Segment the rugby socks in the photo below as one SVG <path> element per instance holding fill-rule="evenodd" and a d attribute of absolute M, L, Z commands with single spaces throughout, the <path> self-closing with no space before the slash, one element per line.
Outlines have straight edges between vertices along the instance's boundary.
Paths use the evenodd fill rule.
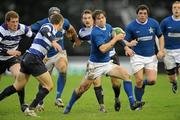
<path fill-rule="evenodd" d="M 144 85 L 142 88 L 138 88 L 136 85 L 134 89 L 136 99 L 137 101 L 141 101 L 142 99 L 142 97 L 144 93 Z"/>
<path fill-rule="evenodd" d="M 39 84 L 38 89 L 39 90 L 41 90 L 43 88 L 41 84 Z M 43 105 L 43 100 L 38 103 L 39 105 Z"/>
<path fill-rule="evenodd" d="M 17 92 L 16 91 L 16 90 L 14 86 L 13 85 L 6 87 L 0 94 L 0 101 L 9 96 Z"/>
<path fill-rule="evenodd" d="M 70 110 L 73 105 L 80 97 L 76 92 L 75 90 L 74 90 L 70 100 L 67 106 L 68 110 L 69 108 Z"/>
<path fill-rule="evenodd" d="M 132 83 L 131 81 L 127 81 L 125 80 L 123 81 L 124 89 L 128 97 L 130 104 L 130 105 L 134 104 L 135 101 L 133 96 Z"/>
<path fill-rule="evenodd" d="M 19 91 L 17 91 L 19 97 L 20 105 L 22 105 L 26 102 L 24 100 L 25 98 L 25 89 L 23 88 Z"/>
<path fill-rule="evenodd" d="M 98 86 L 100 87 L 94 87 L 95 92 L 96 96 L 97 99 L 99 104 L 102 105 L 100 104 L 104 104 L 104 96 L 102 86 Z"/>
<path fill-rule="evenodd" d="M 144 80 L 143 83 L 143 87 L 145 87 L 147 85 L 154 85 L 154 83 L 151 83 L 147 81 L 149 80 Z"/>
<path fill-rule="evenodd" d="M 113 85 L 112 87 L 114 92 L 115 98 L 119 98 L 120 92 L 120 86 L 117 86 Z"/>
<path fill-rule="evenodd" d="M 56 94 L 56 99 L 59 98 L 61 98 L 61 95 L 63 91 L 66 81 L 66 73 L 59 73 L 58 79 L 57 82 L 57 94 L 56 92 L 57 96 Z"/>
<path fill-rule="evenodd" d="M 175 85 L 177 84 L 177 80 L 174 80 L 169 82 L 172 84 Z"/>
<path fill-rule="evenodd" d="M 33 101 L 29 107 L 31 108 L 29 109 L 34 109 L 38 104 L 41 100 L 42 101 L 49 92 L 49 90 L 45 88 L 41 88 L 37 94 L 36 97 Z"/>

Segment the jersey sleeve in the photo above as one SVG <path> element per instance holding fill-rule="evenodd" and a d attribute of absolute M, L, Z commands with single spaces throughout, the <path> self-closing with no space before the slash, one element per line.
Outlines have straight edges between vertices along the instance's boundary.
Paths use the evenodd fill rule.
<path fill-rule="evenodd" d="M 155 22 L 155 33 L 157 37 L 160 37 L 162 34 L 162 32 L 159 24 L 156 20 Z"/>
<path fill-rule="evenodd" d="M 165 20 L 164 20 L 160 23 L 160 27 L 163 34 L 166 30 L 165 31 L 166 27 L 165 28 L 166 25 Z"/>
<path fill-rule="evenodd" d="M 48 40 L 53 41 L 55 39 L 55 35 L 52 34 L 52 28 L 51 27 L 46 25 L 47 26 L 43 26 L 40 30 L 40 33 L 48 39 Z"/>
<path fill-rule="evenodd" d="M 25 33 L 27 37 L 32 37 L 33 36 L 33 32 L 32 31 L 29 27 L 25 25 Z"/>
<path fill-rule="evenodd" d="M 131 26 L 127 26 L 125 30 L 125 32 L 126 34 L 124 39 L 128 41 L 130 41 L 134 38 L 132 38 L 133 33 L 130 27 Z"/>
<path fill-rule="evenodd" d="M 64 19 L 63 29 L 66 30 L 68 30 L 69 29 L 71 24 L 70 23 L 68 19 Z"/>
<path fill-rule="evenodd" d="M 43 21 L 45 20 L 41 20 L 39 21 L 38 21 L 35 23 L 31 25 L 31 30 L 36 33 L 40 30 L 41 26 L 45 23 Z"/>

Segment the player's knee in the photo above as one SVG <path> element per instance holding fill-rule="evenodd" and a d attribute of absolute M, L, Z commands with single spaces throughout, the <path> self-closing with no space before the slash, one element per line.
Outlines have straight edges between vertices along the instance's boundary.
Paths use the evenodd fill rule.
<path fill-rule="evenodd" d="M 50 91 L 52 90 L 54 86 L 53 83 L 50 83 L 44 86 L 44 87 Z"/>
<path fill-rule="evenodd" d="M 61 73 L 66 73 L 67 71 L 67 65 L 64 63 L 60 65 L 59 70 Z"/>
<path fill-rule="evenodd" d="M 93 87 L 101 86 L 101 80 L 99 78 L 98 80 L 94 80 L 93 85 L 95 86 Z"/>
<path fill-rule="evenodd" d="M 155 85 L 156 84 L 156 80 L 149 80 L 148 83 L 148 85 Z"/>
<path fill-rule="evenodd" d="M 120 82 L 117 78 L 116 80 L 113 80 L 111 81 L 113 86 L 115 86 L 119 87 L 120 86 Z"/>
<path fill-rule="evenodd" d="M 88 86 L 80 86 L 78 89 L 79 96 L 80 95 L 84 93 L 84 92 L 88 90 Z"/>
<path fill-rule="evenodd" d="M 176 73 L 176 69 L 175 68 L 171 68 L 173 69 L 166 70 L 167 74 L 170 75 L 174 75 Z"/>
<path fill-rule="evenodd" d="M 18 76 L 19 72 L 14 72 L 16 73 L 12 73 L 12 76 L 16 79 Z"/>
<path fill-rule="evenodd" d="M 136 86 L 140 88 L 143 86 L 143 80 L 142 79 L 138 79 L 137 81 L 136 79 Z"/>
<path fill-rule="evenodd" d="M 130 79 L 130 75 L 127 73 L 123 73 L 122 78 L 124 80 L 129 80 Z"/>

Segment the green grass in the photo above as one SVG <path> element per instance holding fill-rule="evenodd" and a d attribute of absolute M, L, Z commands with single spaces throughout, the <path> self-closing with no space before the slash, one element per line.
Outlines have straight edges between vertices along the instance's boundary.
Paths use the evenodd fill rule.
<path fill-rule="evenodd" d="M 0 102 L 0 120 L 25 120 L 23 119 L 30 120 L 70 120 L 180 120 L 180 92 L 176 94 L 172 94 L 170 83 L 169 83 L 166 75 L 162 74 L 158 76 L 158 80 L 156 85 L 151 87 L 146 87 L 145 94 L 143 98 L 146 102 L 145 107 L 144 105 L 143 110 L 139 111 L 131 111 L 129 108 L 129 104 L 127 98 L 123 89 L 121 91 L 121 97 L 122 107 L 120 112 L 114 112 L 114 96 L 109 78 L 103 76 L 103 82 L 102 80 L 104 90 L 105 100 L 105 105 L 108 112 L 106 113 L 102 113 L 98 111 L 99 106 L 96 100 L 93 88 L 92 86 L 75 104 L 72 109 L 70 114 L 66 115 L 63 114 L 63 108 L 56 108 L 54 105 L 55 96 L 55 92 L 56 88 L 53 89 L 50 94 L 46 97 L 45 102 L 45 111 L 37 114 L 41 116 L 38 118 L 34 118 L 25 116 L 19 109 L 19 103 L 18 99 L 17 94 L 11 96 Z M 78 76 L 74 75 L 74 76 L 69 75 L 68 77 L 66 86 L 62 97 L 66 105 L 67 104 L 71 96 L 73 89 L 79 85 L 82 76 Z M 37 91 L 38 82 L 32 77 L 26 87 L 26 102 L 29 103 L 32 101 L 35 96 Z M 12 78 L 8 76 L 4 76 L 0 82 L 0 90 L 4 89 L 7 86 L 13 83 Z"/>

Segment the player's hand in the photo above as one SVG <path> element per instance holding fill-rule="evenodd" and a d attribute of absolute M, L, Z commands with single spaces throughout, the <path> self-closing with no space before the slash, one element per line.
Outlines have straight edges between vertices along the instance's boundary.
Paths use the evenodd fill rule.
<path fill-rule="evenodd" d="M 11 56 L 19 57 L 21 54 L 21 52 L 17 50 L 8 50 L 7 53 L 8 54 Z"/>
<path fill-rule="evenodd" d="M 81 40 L 80 39 L 76 39 L 74 43 L 73 44 L 73 48 L 74 48 L 81 45 Z"/>
<path fill-rule="evenodd" d="M 162 59 L 165 55 L 165 51 L 163 50 L 159 50 L 157 54 L 157 58 L 160 59 Z"/>
<path fill-rule="evenodd" d="M 62 51 L 62 47 L 55 41 L 52 41 L 52 45 L 55 49 L 57 51 Z"/>
<path fill-rule="evenodd" d="M 135 52 L 133 50 L 126 46 L 125 49 L 125 55 L 130 57 L 134 56 Z"/>
<path fill-rule="evenodd" d="M 46 64 L 49 59 L 46 55 L 45 58 L 43 60 L 44 64 L 45 62 Z"/>
<path fill-rule="evenodd" d="M 121 33 L 119 34 L 114 36 L 116 40 L 117 41 L 124 40 L 125 34 Z"/>
<path fill-rule="evenodd" d="M 128 46 L 132 47 L 137 45 L 138 41 L 135 39 L 133 40 L 130 42 L 129 42 Z"/>

